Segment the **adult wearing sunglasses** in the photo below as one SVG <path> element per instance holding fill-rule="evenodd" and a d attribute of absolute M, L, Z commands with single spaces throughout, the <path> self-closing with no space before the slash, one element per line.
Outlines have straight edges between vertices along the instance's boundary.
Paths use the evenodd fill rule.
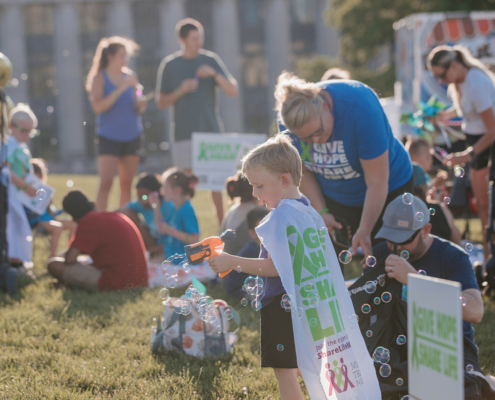
<path fill-rule="evenodd" d="M 393 136 L 389 123 L 377 96 L 371 88 L 359 82 L 348 80 L 331 80 L 315 84 L 307 82 L 285 71 L 279 77 L 275 91 L 276 107 L 279 117 L 279 129 L 292 137 L 303 163 L 303 176 L 300 189 L 309 199 L 312 205 L 322 216 L 335 243 L 348 247 L 350 243 L 346 243 L 334 234 L 347 229 L 352 239 L 352 252 L 356 254 L 358 246 L 363 249 L 365 256 L 372 255 L 372 239 L 381 226 L 381 214 L 385 206 L 398 195 L 413 191 L 412 167 L 409 157 L 401 143 Z"/>
<path fill-rule="evenodd" d="M 465 151 L 451 154 L 444 160 L 444 164 L 451 166 L 470 163 L 470 177 L 471 185 L 476 202 L 478 214 L 484 227 L 488 226 L 489 210 L 488 183 L 488 165 L 490 154 L 490 148 L 494 145 L 495 135 L 495 76 L 483 63 L 472 56 L 468 49 L 460 46 L 438 46 L 431 51 L 428 57 L 428 68 L 433 75 L 441 83 L 448 84 L 448 91 L 453 101 L 453 107 L 439 113 L 436 119 L 438 123 L 461 115 L 463 119 L 462 129 L 466 136 L 467 149 Z M 485 242 L 485 256 L 488 256 L 488 248 Z"/>
<path fill-rule="evenodd" d="M 386 208 L 383 218 L 383 226 L 375 237 L 387 240 L 373 248 L 373 253 L 378 261 L 385 259 L 385 271 L 390 279 L 395 279 L 404 285 L 408 284 L 408 274 L 416 274 L 422 271 L 428 276 L 459 282 L 462 287 L 462 294 L 466 304 L 462 308 L 464 339 L 464 366 L 469 364 L 473 365 L 475 370 L 482 373 L 479 365 L 477 348 L 474 342 L 474 331 L 471 323 L 480 323 L 484 312 L 482 298 L 468 254 L 460 247 L 449 241 L 442 239 L 431 234 L 430 215 L 426 204 L 415 196 L 411 204 L 404 203 L 402 196 L 398 196 Z M 407 301 L 407 294 L 402 297 Z"/>

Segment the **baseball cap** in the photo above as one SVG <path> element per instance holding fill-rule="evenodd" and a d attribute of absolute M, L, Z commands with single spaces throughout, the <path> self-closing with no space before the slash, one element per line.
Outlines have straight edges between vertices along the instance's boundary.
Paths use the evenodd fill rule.
<path fill-rule="evenodd" d="M 416 231 L 424 227 L 430 220 L 430 216 L 429 211 L 425 203 L 420 199 L 409 194 L 413 199 L 411 204 L 407 204 L 403 199 L 403 195 L 399 195 L 398 197 L 388 204 L 382 219 L 384 224 L 375 237 L 391 241 L 391 242 L 400 243 L 407 241 Z M 417 217 L 422 214 L 417 213 L 423 213 L 423 219 Z"/>

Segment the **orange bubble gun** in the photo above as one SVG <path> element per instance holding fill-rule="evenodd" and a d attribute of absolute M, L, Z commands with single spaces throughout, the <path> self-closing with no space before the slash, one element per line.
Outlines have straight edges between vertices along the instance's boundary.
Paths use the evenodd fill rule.
<path fill-rule="evenodd" d="M 190 265 L 195 265 L 199 264 L 211 257 L 216 256 L 222 253 L 224 248 L 225 244 L 234 241 L 236 237 L 235 231 L 229 229 L 224 232 L 218 237 L 209 237 L 198 243 L 190 245 L 184 246 L 185 253 Z M 230 270 L 219 274 L 220 278 L 225 276 L 232 270 Z"/>

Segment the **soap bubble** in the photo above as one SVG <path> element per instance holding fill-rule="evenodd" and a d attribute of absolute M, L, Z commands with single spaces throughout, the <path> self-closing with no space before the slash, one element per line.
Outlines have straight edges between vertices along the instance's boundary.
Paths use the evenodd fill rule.
<path fill-rule="evenodd" d="M 466 366 L 466 371 L 469 372 L 475 371 L 474 370 L 474 369 L 473 365 L 469 364 Z"/>
<path fill-rule="evenodd" d="M 32 242 L 33 238 L 31 235 L 27 235 L 29 236 L 26 236 L 26 241 L 28 242 Z"/>
<path fill-rule="evenodd" d="M 468 243 L 465 245 L 465 249 L 470 252 L 473 250 L 473 245 L 472 243 Z"/>
<path fill-rule="evenodd" d="M 169 288 L 173 288 L 177 287 L 177 282 L 175 276 L 171 276 L 171 277 L 167 279 L 167 285 Z"/>
<path fill-rule="evenodd" d="M 319 297 L 317 292 L 309 292 L 307 296 L 308 301 L 309 305 L 314 306 L 312 305 L 317 305 L 319 302 Z"/>
<path fill-rule="evenodd" d="M 242 298 L 244 299 L 241 299 L 241 304 L 242 306 L 246 306 L 248 304 L 248 300 L 246 298 Z"/>
<path fill-rule="evenodd" d="M 375 297 L 373 301 L 375 305 L 379 305 L 381 302 L 381 301 L 380 297 Z"/>
<path fill-rule="evenodd" d="M 367 337 L 371 337 L 373 334 L 374 333 L 370 330 L 369 329 L 366 333 L 366 334 Z"/>
<path fill-rule="evenodd" d="M 361 309 L 364 314 L 368 314 L 371 310 L 371 308 L 369 304 L 363 304 L 361 308 Z"/>
<path fill-rule="evenodd" d="M 230 308 L 226 308 L 224 311 L 224 316 L 229 320 L 233 318 L 233 313 L 231 309 Z"/>
<path fill-rule="evenodd" d="M 349 317 L 350 327 L 352 328 L 356 328 L 354 327 L 358 326 L 359 319 L 357 315 L 355 314 L 351 314 Z"/>
<path fill-rule="evenodd" d="M 342 264 L 348 264 L 352 259 L 352 253 L 347 250 L 343 250 L 339 255 L 339 259 Z"/>
<path fill-rule="evenodd" d="M 387 364 L 390 360 L 390 351 L 387 349 L 383 347 L 379 346 L 375 350 L 372 356 L 373 360 L 378 363 L 383 364 Z"/>
<path fill-rule="evenodd" d="M 283 351 L 284 349 L 284 345 L 282 344 L 278 344 L 277 346 L 277 350 L 279 351 Z"/>
<path fill-rule="evenodd" d="M 420 221 L 420 222 L 424 220 L 424 214 L 421 212 L 417 212 L 415 215 L 416 220 Z"/>
<path fill-rule="evenodd" d="M 463 296 L 460 296 L 460 300 L 463 307 L 465 307 L 467 303 L 466 300 L 467 299 Z"/>
<path fill-rule="evenodd" d="M 409 395 L 406 395 L 402 397 L 401 400 L 410 400 L 411 399 Z"/>
<path fill-rule="evenodd" d="M 445 197 L 443 200 L 446 205 L 449 205 L 451 200 L 449 197 Z"/>
<path fill-rule="evenodd" d="M 298 307 L 297 310 L 298 314 L 298 318 L 301 319 L 304 315 L 305 314 L 303 309 L 302 307 Z"/>
<path fill-rule="evenodd" d="M 389 303 L 392 299 L 392 297 L 391 293 L 387 292 L 383 292 L 381 296 L 381 300 L 385 303 Z"/>
<path fill-rule="evenodd" d="M 404 380 L 403 379 L 399 377 L 399 378 L 396 379 L 396 383 L 398 386 L 402 386 L 404 382 Z"/>
<path fill-rule="evenodd" d="M 181 307 L 181 313 L 184 315 L 188 315 L 191 313 L 192 309 L 192 305 L 187 301 L 183 301 Z"/>
<path fill-rule="evenodd" d="M 317 319 L 315 318 L 310 318 L 308 322 L 311 327 L 316 327 L 318 323 Z"/>
<path fill-rule="evenodd" d="M 389 377 L 391 373 L 391 368 L 389 364 L 384 364 L 380 367 L 379 372 L 382 377 Z"/>
<path fill-rule="evenodd" d="M 368 256 L 366 259 L 366 265 L 369 267 L 373 267 L 376 265 L 376 261 L 377 262 L 375 257 L 373 256 Z"/>
<path fill-rule="evenodd" d="M 402 259 L 407 260 L 409 257 L 409 252 L 405 250 L 403 250 L 402 252 L 401 250 L 400 256 Z"/>
<path fill-rule="evenodd" d="M 73 183 L 74 184 L 72 180 L 67 180 L 66 185 L 66 186 L 70 188 L 73 187 Z"/>
<path fill-rule="evenodd" d="M 237 272 L 240 273 L 242 272 L 242 267 L 241 266 L 237 266 L 236 269 Z"/>
<path fill-rule="evenodd" d="M 191 269 L 188 263 L 184 263 L 182 266 L 183 271 L 187 274 L 191 272 Z"/>
<path fill-rule="evenodd" d="M 194 297 L 198 297 L 196 293 L 200 294 L 199 293 L 196 288 L 195 289 L 193 285 L 189 286 L 187 290 L 185 291 L 185 295 L 188 300 L 192 300 L 196 298 Z"/>
<path fill-rule="evenodd" d="M 411 205 L 413 203 L 414 197 L 411 193 L 407 193 L 407 192 L 403 194 L 402 199 L 403 203 L 407 205 Z"/>
<path fill-rule="evenodd" d="M 322 236 L 327 234 L 328 233 L 328 229 L 325 227 L 321 228 L 319 231 L 319 235 L 323 235 Z"/>
<path fill-rule="evenodd" d="M 375 292 L 376 290 L 376 283 L 373 281 L 368 281 L 364 286 L 366 293 L 371 294 Z"/>
<path fill-rule="evenodd" d="M 41 201 L 45 199 L 47 195 L 46 191 L 42 188 L 38 190 L 37 189 L 36 195 L 37 199 Z"/>
<path fill-rule="evenodd" d="M 429 211 L 430 215 L 433 215 L 431 216 L 435 215 L 435 211 L 436 212 L 434 208 L 429 208 Z"/>
<path fill-rule="evenodd" d="M 163 300 L 167 300 L 170 296 L 170 294 L 169 289 L 165 288 L 162 288 L 159 293 L 159 297 Z"/>
<path fill-rule="evenodd" d="M 402 335 L 399 335 L 397 338 L 396 342 L 398 345 L 402 345 L 406 343 L 406 336 Z"/>
<path fill-rule="evenodd" d="M 290 300 L 289 298 L 282 298 L 281 303 L 282 308 L 284 308 L 286 310 L 290 310 L 291 307 Z"/>
<path fill-rule="evenodd" d="M 464 176 L 465 172 L 463 168 L 459 166 L 455 166 L 454 169 L 454 175 L 457 177 L 462 178 Z"/>
<path fill-rule="evenodd" d="M 261 309 L 262 305 L 261 301 L 260 301 L 256 298 L 251 302 L 251 306 L 253 310 L 258 311 Z"/>

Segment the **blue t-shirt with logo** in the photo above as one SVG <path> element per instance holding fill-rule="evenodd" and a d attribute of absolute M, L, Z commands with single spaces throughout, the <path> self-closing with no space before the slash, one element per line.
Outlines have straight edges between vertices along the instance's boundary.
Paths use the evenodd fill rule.
<path fill-rule="evenodd" d="M 363 169 L 359 160 L 370 160 L 378 157 L 388 150 L 389 166 L 389 193 L 408 182 L 412 176 L 412 169 L 409 157 L 403 146 L 393 135 L 387 118 L 375 92 L 363 83 L 349 80 L 334 80 L 322 82 L 318 84 L 330 94 L 333 100 L 333 111 L 335 122 L 333 133 L 325 144 L 308 143 L 297 140 L 293 141 L 300 154 L 304 165 L 315 173 L 324 195 L 339 203 L 356 207 L 363 206 L 367 187 L 365 182 Z M 281 123 L 279 117 L 279 131 L 286 129 Z M 294 139 L 298 139 L 295 135 L 288 133 Z"/>
<path fill-rule="evenodd" d="M 156 239 L 159 244 L 164 244 L 165 242 L 166 235 L 161 235 L 158 230 L 153 210 L 150 208 L 145 208 L 139 201 L 135 201 L 127 204 L 125 207 L 133 211 L 137 214 L 142 216 L 148 228 L 151 235 Z M 173 214 L 175 208 L 173 203 L 162 200 L 160 208 L 161 214 L 164 221 L 168 223 Z"/>
<path fill-rule="evenodd" d="M 199 234 L 199 226 L 195 212 L 190 202 L 186 201 L 179 209 L 174 210 L 170 218 L 167 222 L 171 227 L 188 234 Z M 165 255 L 167 258 L 175 254 L 184 254 L 184 248 L 186 243 L 182 242 L 171 235 L 167 235 L 164 247 Z M 177 259 L 171 262 L 178 265 L 182 260 Z"/>
<path fill-rule="evenodd" d="M 475 276 L 473 268 L 468 255 L 461 247 L 451 242 L 432 235 L 434 239 L 432 244 L 426 253 L 419 259 L 410 263 L 416 270 L 424 270 L 428 276 L 459 282 L 462 287 L 462 291 L 469 289 L 479 289 Z M 474 343 L 474 330 L 471 323 L 463 321 L 463 329 L 465 341 L 477 352 L 477 349 Z M 377 260 L 383 260 L 391 254 L 385 241 L 373 248 L 373 254 Z"/>

